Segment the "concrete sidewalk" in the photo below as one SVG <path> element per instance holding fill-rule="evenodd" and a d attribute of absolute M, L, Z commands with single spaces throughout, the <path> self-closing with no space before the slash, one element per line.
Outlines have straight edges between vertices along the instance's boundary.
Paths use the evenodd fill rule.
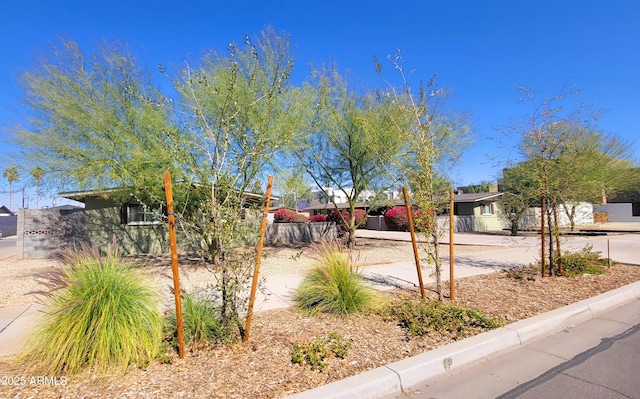
<path fill-rule="evenodd" d="M 497 252 L 485 251 L 470 255 L 482 261 L 515 262 L 519 264 L 528 264 L 540 258 L 540 236 L 513 236 L 498 234 L 468 233 L 455 233 L 454 238 L 454 244 L 461 245 L 495 246 Z M 603 257 L 607 257 L 608 252 L 613 260 L 622 263 L 640 265 L 640 234 L 619 230 L 615 234 L 598 236 L 561 236 L 561 251 L 572 250 L 579 250 L 588 245 L 592 246 L 594 251 L 600 252 Z M 356 237 L 400 241 L 411 241 L 410 233 L 406 232 L 392 231 L 356 230 Z M 446 235 L 439 241 L 443 244 L 448 244 L 450 238 Z"/>
<path fill-rule="evenodd" d="M 31 330 L 38 316 L 37 305 L 25 305 L 0 308 L 0 356 L 6 356 L 18 353 L 23 346 L 26 332 Z"/>

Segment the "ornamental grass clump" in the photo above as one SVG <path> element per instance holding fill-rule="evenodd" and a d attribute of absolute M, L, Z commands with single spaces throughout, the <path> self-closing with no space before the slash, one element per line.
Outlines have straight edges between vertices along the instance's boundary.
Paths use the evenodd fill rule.
<path fill-rule="evenodd" d="M 365 285 L 362 277 L 353 266 L 348 253 L 343 250 L 339 244 L 335 243 L 322 242 L 314 245 L 313 254 L 317 264 L 305 277 L 295 294 L 294 298 L 299 308 L 310 313 L 325 313 L 345 315 L 368 310 L 378 303 L 379 296 L 377 292 Z"/>
<path fill-rule="evenodd" d="M 213 343 L 229 340 L 231 339 L 224 331 L 218 318 L 219 311 L 214 305 L 212 300 L 196 293 L 183 293 L 181 298 L 183 322 L 183 331 L 185 343 L 193 348 L 201 347 Z M 175 309 L 172 309 L 166 318 L 165 327 L 165 331 L 166 339 L 172 348 L 177 349 L 177 333 Z"/>
<path fill-rule="evenodd" d="M 40 275 L 39 280 L 48 290 L 33 292 L 42 296 L 42 302 L 45 307 L 44 315 L 28 340 L 22 357 L 46 374 L 75 374 L 87 367 L 100 372 L 118 370 L 124 373 L 129 365 L 145 366 L 158 355 L 162 339 L 162 317 L 156 301 L 157 295 L 141 272 L 122 263 L 118 255 L 115 243 L 107 250 L 106 256 L 100 256 L 97 246 L 82 245 L 80 250 L 67 250 L 56 254 L 56 258 L 62 266 Z"/>

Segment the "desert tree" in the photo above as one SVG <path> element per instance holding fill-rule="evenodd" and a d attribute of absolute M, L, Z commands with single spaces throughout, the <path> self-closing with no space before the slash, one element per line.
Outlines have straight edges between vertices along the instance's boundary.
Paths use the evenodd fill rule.
<path fill-rule="evenodd" d="M 126 45 L 121 43 L 103 43 L 95 53 L 86 56 L 75 42 L 63 39 L 46 58 L 21 77 L 30 118 L 14 133 L 27 158 L 47 171 L 48 181 L 55 181 L 60 189 L 90 189 L 121 188 L 112 194 L 147 202 L 163 202 L 162 172 L 170 171 L 174 182 L 174 208 L 185 235 L 207 260 L 217 279 L 215 288 L 222 296 L 221 314 L 226 323 L 235 324 L 246 300 L 246 282 L 250 280 L 250 260 L 233 252 L 232 248 L 251 244 L 257 232 L 252 223 L 241 221 L 248 190 L 252 189 L 280 148 L 287 145 L 295 128 L 291 125 L 296 115 L 288 84 L 293 65 L 288 36 L 267 28 L 253 39 L 245 35 L 240 43 L 232 42 L 225 51 L 207 53 L 197 60 L 176 66 L 157 66 L 161 77 L 170 81 L 173 87 L 163 92 L 152 78 L 152 71 L 140 67 Z"/>
<path fill-rule="evenodd" d="M 3 174 L 3 177 L 7 179 L 9 183 L 9 209 L 13 208 L 12 207 L 12 186 L 14 181 L 18 180 L 19 176 L 18 168 L 14 166 L 10 166 L 5 169 L 5 170 Z"/>
<path fill-rule="evenodd" d="M 439 250 L 439 241 L 444 230 L 438 222 L 438 216 L 449 208 L 449 192 L 452 187 L 452 173 L 456 164 L 471 141 L 471 129 L 467 115 L 456 113 L 447 104 L 452 91 L 436 84 L 436 74 L 427 82 L 421 81 L 413 88 L 411 73 L 405 72 L 404 59 L 399 49 L 395 54 L 386 58 L 399 75 L 401 83 L 400 87 L 395 87 L 389 78 L 385 79 L 390 94 L 401 111 L 402 120 L 397 123 L 404 128 L 403 137 L 408 150 L 404 159 L 404 167 L 414 200 L 421 212 L 418 222 L 419 229 L 426 238 L 424 245 L 428 264 L 433 265 L 437 292 L 439 299 L 443 299 L 441 276 L 442 272 L 442 261 Z M 376 70 L 381 74 L 384 66 L 374 57 Z"/>
<path fill-rule="evenodd" d="M 575 229 L 575 214 L 578 204 L 585 201 L 594 204 L 606 203 L 608 196 L 614 195 L 631 187 L 633 168 L 632 153 L 630 144 L 614 134 L 588 129 L 577 130 L 575 137 L 567 144 L 565 152 L 558 160 L 556 167 L 559 171 L 557 175 L 560 182 L 560 202 L 563 210 L 570 222 L 571 231 Z"/>
<path fill-rule="evenodd" d="M 278 152 L 289 146 L 296 130 L 296 122 L 299 111 L 289 80 L 294 64 L 288 36 L 278 34 L 269 27 L 255 38 L 244 36 L 241 44 L 231 43 L 225 53 L 213 52 L 206 54 L 198 65 L 186 64 L 182 67 L 180 76 L 172 81 L 179 95 L 176 100 L 180 105 L 182 126 L 187 140 L 179 144 L 186 149 L 187 158 L 180 176 L 186 187 L 194 187 L 207 193 L 197 207 L 185 211 L 185 222 L 201 241 L 205 243 L 210 259 L 220 280 L 218 285 L 222 295 L 222 314 L 224 318 L 237 317 L 245 301 L 237 294 L 249 281 L 250 274 L 242 254 L 234 254 L 229 248 L 255 243 L 257 229 L 250 228 L 250 223 L 241 221 L 247 193 L 256 183 L 270 163 L 276 161 Z M 234 257 L 239 262 L 233 268 Z"/>
<path fill-rule="evenodd" d="M 510 232 L 512 236 L 516 236 L 519 230 L 523 227 L 529 227 L 530 221 L 524 219 L 529 209 L 538 205 L 539 201 L 531 174 L 532 173 L 526 162 L 522 162 L 511 167 L 504 169 L 500 189 L 504 193 L 497 202 L 502 210 L 500 213 L 501 217 L 507 221 L 510 227 Z M 522 225 L 526 223 L 526 226 Z"/>
<path fill-rule="evenodd" d="M 277 191 L 280 192 L 280 205 L 287 207 L 295 207 L 297 210 L 298 202 L 303 200 L 310 199 L 311 195 L 311 185 L 306 181 L 304 172 L 305 171 L 291 167 L 283 170 L 278 176 L 280 182 Z"/>
<path fill-rule="evenodd" d="M 490 192 L 495 186 L 493 182 L 485 180 L 486 181 L 483 181 L 478 184 L 474 184 L 464 187 L 464 192 L 467 193 L 483 193 Z"/>
<path fill-rule="evenodd" d="M 569 218 L 573 219 L 572 213 L 579 201 L 596 199 L 608 190 L 617 191 L 621 185 L 613 176 L 620 174 L 624 176 L 630 165 L 626 159 L 629 153 L 629 146 L 614 135 L 598 132 L 597 125 L 602 112 L 598 110 L 593 111 L 582 102 L 572 102 L 580 92 L 571 87 L 561 86 L 555 96 L 547 97 L 533 89 L 517 86 L 521 94 L 520 102 L 527 104 L 532 111 L 522 118 L 521 122 L 513 123 L 511 127 L 520 137 L 518 146 L 522 162 L 520 169 L 526 170 L 526 185 L 519 182 L 519 189 L 532 201 L 539 204 L 543 201 L 550 205 L 546 207 L 546 216 L 550 233 L 548 239 L 547 254 L 550 266 L 557 260 L 560 265 L 559 228 L 554 207 L 562 206 L 567 211 Z M 553 273 L 558 271 L 551 266 L 548 272 Z M 557 250 L 554 256 L 554 238 Z"/>
<path fill-rule="evenodd" d="M 355 242 L 356 218 L 355 210 L 357 202 L 362 200 L 362 195 L 368 190 L 374 193 L 370 205 L 374 204 L 379 195 L 402 178 L 402 174 L 399 168 L 399 155 L 403 150 L 403 136 L 397 120 L 392 117 L 394 106 L 392 99 L 376 91 L 360 90 L 349 82 L 348 76 L 341 75 L 335 66 L 319 68 L 313 71 L 310 82 L 304 86 L 304 94 L 309 112 L 308 122 L 298 137 L 294 146 L 294 153 L 299 164 L 337 210 L 338 206 L 332 194 L 328 192 L 329 188 L 342 192 L 347 199 L 348 207 L 348 217 L 338 212 L 339 217 L 347 230 L 347 246 L 352 247 Z"/>

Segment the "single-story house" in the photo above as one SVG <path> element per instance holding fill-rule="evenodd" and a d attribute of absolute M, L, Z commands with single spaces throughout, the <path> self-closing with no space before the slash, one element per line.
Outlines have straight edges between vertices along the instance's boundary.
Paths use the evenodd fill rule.
<path fill-rule="evenodd" d="M 61 197 L 84 203 L 84 208 L 68 209 L 20 209 L 18 215 L 18 249 L 20 258 L 48 258 L 54 252 L 66 246 L 73 246 L 82 241 L 104 247 L 111 243 L 113 235 L 117 240 L 119 248 L 125 254 L 144 254 L 167 253 L 169 249 L 167 226 L 163 217 L 167 213 L 163 204 L 142 204 L 131 197 L 131 201 L 117 201 L 110 198 L 118 198 L 115 194 L 119 189 L 73 192 L 59 193 Z M 265 199 L 262 194 L 245 193 L 245 202 L 248 206 L 259 205 Z M 183 249 L 195 249 L 193 240 L 179 239 L 178 246 Z M 255 211 L 255 215 L 243 214 L 243 216 L 258 221 L 260 211 Z"/>
<path fill-rule="evenodd" d="M 490 192 L 486 193 L 466 193 L 454 195 L 454 215 L 458 217 L 470 217 L 470 231 L 478 231 L 501 230 L 507 227 L 507 224 L 501 215 L 502 211 L 497 202 L 504 193 L 499 192 Z"/>
<path fill-rule="evenodd" d="M 0 206 L 0 216 L 12 216 L 16 214 L 10 210 L 10 209 L 3 205 L 4 206 Z"/>
<path fill-rule="evenodd" d="M 505 222 L 500 216 L 501 209 L 497 204 L 498 199 L 504 194 L 499 192 L 492 192 L 488 193 L 454 194 L 454 214 L 457 220 L 456 225 L 457 231 L 476 231 L 499 230 L 507 227 Z M 380 230 L 386 230 L 387 227 L 382 216 L 385 210 L 397 206 L 405 206 L 404 200 L 400 199 L 396 199 L 392 201 L 388 201 L 374 209 L 371 208 L 371 204 L 363 202 L 356 203 L 356 209 L 362 209 L 367 211 L 371 211 L 367 225 L 367 229 Z M 315 204 L 307 207 L 304 209 L 312 215 L 321 214 L 328 214 L 337 208 L 341 210 L 346 210 L 350 207 L 347 202 L 334 204 L 330 203 L 325 203 Z"/>

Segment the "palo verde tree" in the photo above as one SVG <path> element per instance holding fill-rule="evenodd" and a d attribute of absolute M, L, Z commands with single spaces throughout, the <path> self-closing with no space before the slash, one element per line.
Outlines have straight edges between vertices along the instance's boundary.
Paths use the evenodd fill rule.
<path fill-rule="evenodd" d="M 537 192 L 534 187 L 531 168 L 529 168 L 526 162 L 522 162 L 511 167 L 503 170 L 503 175 L 501 188 L 503 194 L 498 201 L 498 204 L 502 210 L 500 214 L 502 218 L 506 219 L 510 226 L 511 235 L 515 237 L 522 226 L 524 216 L 529 208 L 537 206 L 539 202 Z"/>
<path fill-rule="evenodd" d="M 589 129 L 576 130 L 576 136 L 567 144 L 564 153 L 558 160 L 556 165 L 558 179 L 560 180 L 560 203 L 571 224 L 571 230 L 575 229 L 575 212 L 579 203 L 585 201 L 595 204 L 606 203 L 608 195 L 614 195 L 631 187 L 632 181 L 633 167 L 631 146 L 625 141 L 613 134 Z"/>
<path fill-rule="evenodd" d="M 26 162 L 37 165 L 48 171 L 48 180 L 59 189 L 81 190 L 120 187 L 152 187 L 160 182 L 162 170 L 174 170 L 168 134 L 174 130 L 166 107 L 159 106 L 163 97 L 152 85 L 149 73 L 139 68 L 126 45 L 119 43 L 103 43 L 96 53 L 86 56 L 75 42 L 61 39 L 47 56 L 43 56 L 33 68 L 22 75 L 20 81 L 24 91 L 24 101 L 30 116 L 14 133 L 25 154 Z"/>
<path fill-rule="evenodd" d="M 196 248 L 201 248 L 217 279 L 216 290 L 222 297 L 221 315 L 224 323 L 241 327 L 238 317 L 244 306 L 251 270 L 248 258 L 233 251 L 236 246 L 253 245 L 258 223 L 244 223 L 242 217 L 248 190 L 255 187 L 268 163 L 283 146 L 287 146 L 295 129 L 296 106 L 291 100 L 288 82 L 293 66 L 288 37 L 268 28 L 255 38 L 245 36 L 240 44 L 232 43 L 225 52 L 209 52 L 197 61 L 174 68 L 159 67 L 160 74 L 174 85 L 170 95 L 160 91 L 151 79 L 152 72 L 141 68 L 125 45 L 104 43 L 96 53 L 86 57 L 75 42 L 63 40 L 47 59 L 22 76 L 26 103 L 32 116 L 15 134 L 33 163 L 48 171 L 49 180 L 58 182 L 58 188 L 85 189 L 122 188 L 112 195 L 133 196 L 142 202 L 163 202 L 162 172 L 170 171 L 174 182 L 174 211 L 178 213 L 179 223 Z"/>
<path fill-rule="evenodd" d="M 280 192 L 280 198 L 279 203 L 283 206 L 292 208 L 297 207 L 298 202 L 302 200 L 309 199 L 311 196 L 311 188 L 309 183 L 305 179 L 304 171 L 300 170 L 294 170 L 294 168 L 290 168 L 284 170 L 279 176 L 280 183 L 278 185 L 277 192 Z"/>
<path fill-rule="evenodd" d="M 296 141 L 294 152 L 298 162 L 337 210 L 338 207 L 333 196 L 327 190 L 331 188 L 342 192 L 347 199 L 348 205 L 348 218 L 337 212 L 347 228 L 347 246 L 352 247 L 355 242 L 356 218 L 356 202 L 362 200 L 362 194 L 367 190 L 374 192 L 372 203 L 380 193 L 392 186 L 402 177 L 398 167 L 399 155 L 403 149 L 403 135 L 392 115 L 394 107 L 391 99 L 374 92 L 359 91 L 351 86 L 347 77 L 343 76 L 334 68 L 326 68 L 313 71 L 311 82 L 304 87 L 304 94 L 310 111 L 309 122 Z"/>
<path fill-rule="evenodd" d="M 612 135 L 606 135 L 597 131 L 598 112 L 591 112 L 581 103 L 567 108 L 567 98 L 575 98 L 576 91 L 572 88 L 562 88 L 555 97 L 544 97 L 529 88 L 518 87 L 521 92 L 521 102 L 528 104 L 533 111 L 524 117 L 521 123 L 512 124 L 512 128 L 520 135 L 519 151 L 523 161 L 519 166 L 521 182 L 517 184 L 521 194 L 536 204 L 546 203 L 546 218 L 549 230 L 549 244 L 546 249 L 549 265 L 553 265 L 556 260 L 561 264 L 557 207 L 563 206 L 571 216 L 571 212 L 580 200 L 593 200 L 594 196 L 600 196 L 605 189 L 603 185 L 604 176 L 613 175 L 630 169 L 628 163 L 624 161 L 624 156 L 629 153 L 628 146 Z M 615 180 L 607 184 L 613 189 L 616 185 Z M 559 270 L 550 267 L 549 272 L 551 274 Z M 516 179 L 504 179 L 513 182 Z"/>
<path fill-rule="evenodd" d="M 562 170 L 559 166 L 571 143 L 581 129 L 592 121 L 582 119 L 583 113 L 582 104 L 574 109 L 566 109 L 557 103 L 568 94 L 562 92 L 553 98 L 540 98 L 534 91 L 522 87 L 518 87 L 522 94 L 521 102 L 528 103 L 534 111 L 525 117 L 522 125 L 514 127 L 520 129 L 521 139 L 519 146 L 520 154 L 530 169 L 529 174 L 531 180 L 530 189 L 535 191 L 531 195 L 540 206 L 546 205 L 542 211 L 548 226 L 541 226 L 542 229 L 548 227 L 549 234 L 547 235 L 549 242 L 546 248 L 548 256 L 549 272 L 553 274 L 553 270 L 555 248 L 559 248 L 559 233 L 555 210 L 558 195 L 561 191 L 562 181 L 560 177 Z M 541 261 L 546 262 L 543 254 Z M 544 241 L 540 246 L 544 249 Z"/>
<path fill-rule="evenodd" d="M 40 167 L 36 165 L 30 172 L 34 180 L 36 188 L 36 209 L 40 208 L 39 207 L 39 203 L 40 185 L 43 178 L 45 174 L 44 170 Z"/>
<path fill-rule="evenodd" d="M 173 79 L 174 87 L 178 92 L 182 115 L 182 129 L 188 139 L 180 145 L 187 149 L 188 157 L 180 180 L 207 193 L 195 208 L 186 209 L 184 220 L 199 239 L 205 242 L 212 263 L 220 278 L 219 286 L 222 296 L 222 315 L 224 319 L 237 317 L 244 305 L 245 300 L 237 295 L 250 282 L 246 259 L 229 248 L 255 243 L 257 228 L 247 230 L 248 224 L 241 221 L 247 198 L 246 194 L 280 150 L 288 147 L 296 130 L 297 110 L 288 82 L 294 65 L 288 37 L 280 35 L 269 28 L 256 38 L 243 37 L 243 44 L 230 44 L 226 54 L 208 53 L 198 65 L 185 65 L 179 79 Z M 220 259 L 224 252 L 225 260 Z"/>
<path fill-rule="evenodd" d="M 444 230 L 438 222 L 438 216 L 449 208 L 449 193 L 452 187 L 451 172 L 470 141 L 470 128 L 466 116 L 457 114 L 445 106 L 451 91 L 436 86 L 435 75 L 426 84 L 421 81 L 416 89 L 411 86 L 410 77 L 404 71 L 404 59 L 398 49 L 395 55 L 386 57 L 401 78 L 402 87 L 396 88 L 387 80 L 391 94 L 401 111 L 402 119 L 397 125 L 404 127 L 405 144 L 409 150 L 406 154 L 404 165 L 414 201 L 422 213 L 417 222 L 419 230 L 426 238 L 424 245 L 428 264 L 433 265 L 438 299 L 443 300 L 442 281 L 442 261 L 439 250 L 439 240 Z M 383 67 L 374 56 L 376 70 L 380 73 Z"/>
<path fill-rule="evenodd" d="M 14 181 L 18 180 L 19 176 L 19 172 L 15 166 L 10 166 L 5 169 L 5 170 L 3 174 L 3 177 L 7 179 L 9 183 L 9 209 L 11 209 L 12 205 L 12 185 Z"/>

